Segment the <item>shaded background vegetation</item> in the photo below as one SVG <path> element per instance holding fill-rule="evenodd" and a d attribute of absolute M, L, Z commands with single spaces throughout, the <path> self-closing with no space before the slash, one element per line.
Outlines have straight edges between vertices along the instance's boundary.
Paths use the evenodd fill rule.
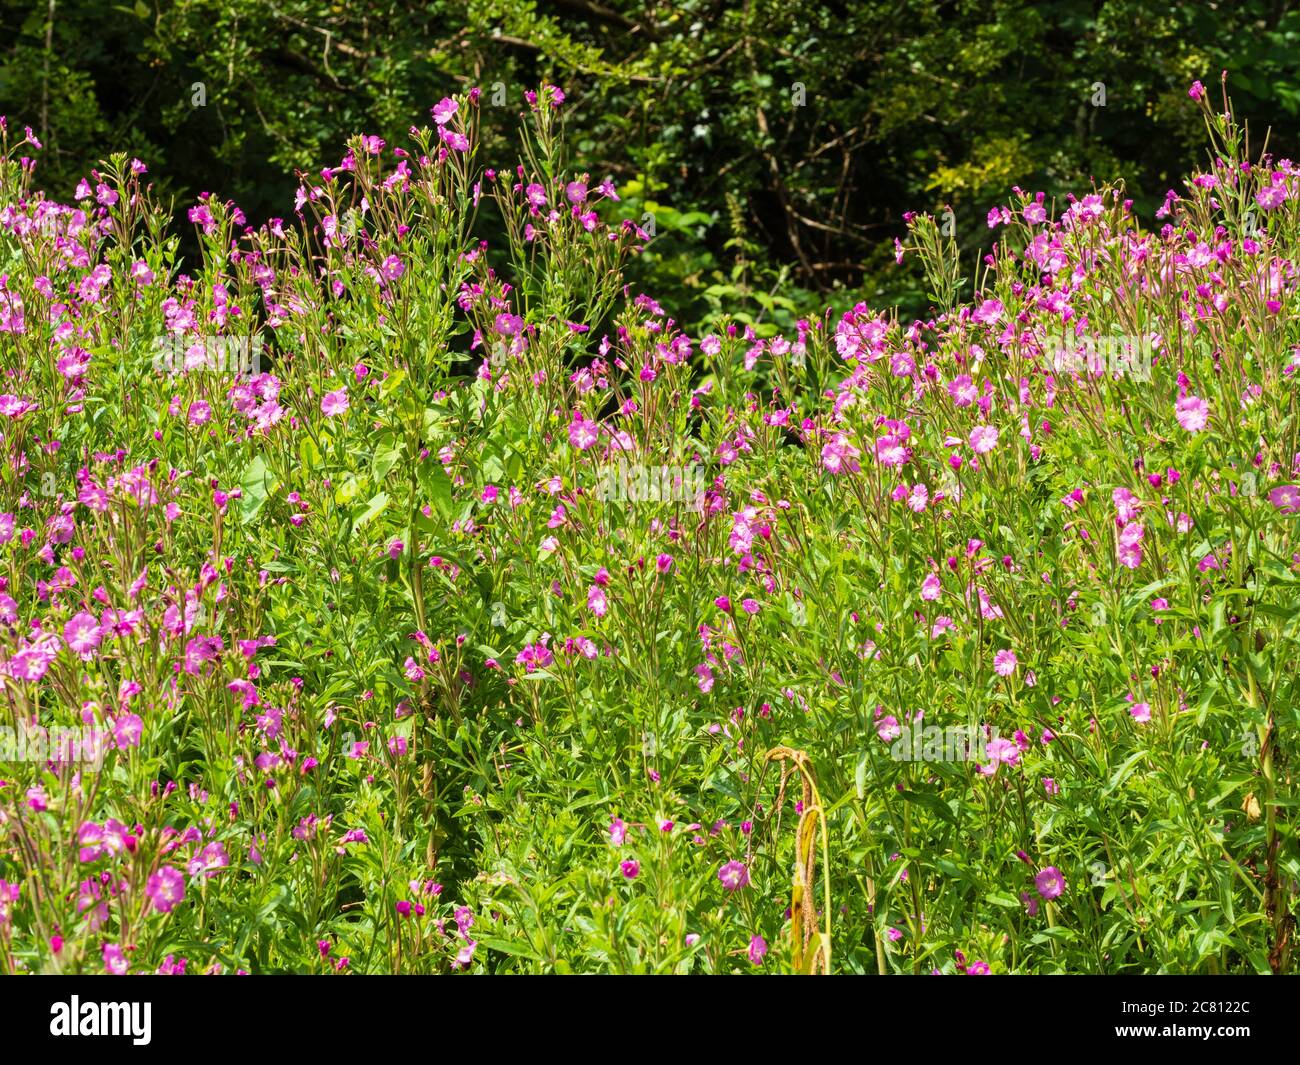
<path fill-rule="evenodd" d="M 919 286 L 911 270 L 894 268 L 891 247 L 904 211 L 953 207 L 959 240 L 973 257 L 988 236 L 984 213 L 1015 184 L 1056 196 L 1120 177 L 1148 219 L 1180 172 L 1202 157 L 1200 121 L 1185 92 L 1198 77 L 1217 95 L 1220 70 L 1228 70 L 1236 109 L 1283 157 L 1294 151 L 1300 106 L 1300 14 L 1291 3 L 1255 0 L 1175 6 L 1160 0 L 1054 1 L 1029 5 L 1005 0 L 853 2 L 594 0 L 400 3 L 393 0 L 145 0 L 115 5 L 83 0 L 1 0 L 0 5 L 0 113 L 33 128 L 47 145 L 37 173 L 50 196 L 65 199 L 96 160 L 120 149 L 141 157 L 180 215 L 201 190 L 238 201 L 254 224 L 291 211 L 295 171 L 336 163 L 347 135 L 364 130 L 399 144 L 442 95 L 474 85 L 485 87 L 483 163 L 507 163 L 522 90 L 547 78 L 568 91 L 570 140 L 578 167 L 618 181 L 628 218 L 652 211 L 659 239 L 637 265 L 635 281 L 692 322 L 725 304 L 784 325 L 797 307 L 862 298 L 920 310 Z M 492 86 L 505 88 L 506 106 L 491 106 Z M 207 100 L 193 106 L 198 82 Z"/>

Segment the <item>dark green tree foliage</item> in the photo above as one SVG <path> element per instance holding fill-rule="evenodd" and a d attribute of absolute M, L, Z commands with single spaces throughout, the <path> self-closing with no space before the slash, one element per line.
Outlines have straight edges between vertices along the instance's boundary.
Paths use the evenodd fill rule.
<path fill-rule="evenodd" d="M 253 223 L 290 212 L 296 171 L 337 163 L 346 135 L 363 130 L 396 142 L 446 92 L 478 83 L 487 97 L 485 141 L 502 152 L 524 87 L 551 78 L 569 93 L 570 140 L 592 175 L 617 179 L 629 218 L 652 214 L 658 239 L 638 265 L 641 282 L 697 318 L 739 299 L 768 320 L 784 320 L 806 290 L 919 307 L 919 282 L 891 262 L 903 211 L 952 207 L 958 240 L 974 257 L 988 236 L 983 214 L 1015 184 L 1055 196 L 1121 177 L 1140 210 L 1148 215 L 1198 154 L 1200 123 L 1185 94 L 1195 77 L 1213 86 L 1227 69 L 1238 108 L 1261 146 L 1268 126 L 1277 155 L 1294 151 L 1300 105 L 1299 14 L 1291 3 L 1244 2 L 1178 5 L 1150 0 L 1026 3 L 995 0 L 787 4 L 784 0 L 735 0 L 403 3 L 392 0 L 187 0 L 105 5 L 76 0 L 0 2 L 0 111 L 47 141 L 39 184 L 65 200 L 97 159 L 122 149 L 141 157 L 181 211 L 203 190 L 239 202 Z"/>

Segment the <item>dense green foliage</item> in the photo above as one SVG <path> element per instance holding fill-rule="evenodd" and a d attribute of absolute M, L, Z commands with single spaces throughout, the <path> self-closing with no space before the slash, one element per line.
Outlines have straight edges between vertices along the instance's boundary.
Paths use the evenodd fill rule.
<path fill-rule="evenodd" d="M 913 215 L 900 254 L 919 265 L 933 309 L 922 322 L 861 305 L 765 339 L 733 321 L 686 332 L 669 307 L 623 283 L 646 243 L 610 186 L 587 181 L 567 157 L 561 91 L 542 88 L 521 123 L 522 157 L 489 156 L 477 140 L 484 98 L 474 91 L 438 101 L 431 126 L 396 145 L 354 136 L 344 165 L 308 177 L 281 224 L 242 231 L 235 211 L 212 199 L 191 211 L 202 266 L 180 274 L 166 217 L 123 154 L 64 206 L 31 192 L 31 138 L 0 126 L 0 972 L 472 972 L 1293 973 L 1300 890 L 1300 674 L 1300 166 L 1246 158 L 1238 125 L 1215 113 L 1199 81 L 1182 105 L 1206 124 L 1214 154 L 1149 228 L 1110 185 L 1054 209 L 1040 192 L 1015 193 L 992 213 L 997 243 L 990 268 L 971 278 L 934 215 Z M 504 232 L 492 258 L 481 241 L 493 218 Z"/>
<path fill-rule="evenodd" d="M 0 2 L 0 110 L 48 143 L 37 182 L 62 199 L 98 159 L 120 149 L 139 156 L 183 212 L 202 190 L 239 202 L 253 224 L 282 213 L 295 185 L 291 172 L 339 158 L 345 138 L 361 129 L 397 143 L 439 97 L 475 83 L 485 89 L 483 143 L 494 151 L 513 138 L 522 89 L 544 78 L 566 86 L 577 167 L 619 181 L 628 218 L 652 212 L 660 239 L 636 267 L 642 286 L 672 300 L 685 322 L 707 320 L 720 307 L 788 326 L 801 289 L 885 298 L 920 311 L 917 274 L 884 269 L 904 210 L 953 206 L 960 245 L 971 256 L 988 237 L 981 211 L 1015 182 L 1055 194 L 1118 178 L 1148 216 L 1180 173 L 1199 160 L 1198 123 L 1181 104 L 1187 83 L 1230 67 L 1239 114 L 1271 125 L 1282 157 L 1294 146 L 1300 98 L 1296 51 L 1300 14 L 1285 1 L 1171 5 L 1161 0 L 1109 0 L 1101 3 L 902 0 L 797 5 L 771 0 L 666 3 L 607 0 L 400 3 L 393 0 L 204 0 L 104 5 L 78 0 Z"/>

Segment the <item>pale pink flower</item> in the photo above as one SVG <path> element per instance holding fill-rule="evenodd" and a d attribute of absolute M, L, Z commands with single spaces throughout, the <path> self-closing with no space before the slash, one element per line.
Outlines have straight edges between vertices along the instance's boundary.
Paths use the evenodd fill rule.
<path fill-rule="evenodd" d="M 1188 395 L 1176 401 L 1176 418 L 1180 426 L 1188 432 L 1196 432 L 1204 429 L 1208 421 L 1209 408 L 1205 401 L 1193 395 Z"/>
<path fill-rule="evenodd" d="M 1004 649 L 997 652 L 994 659 L 994 669 L 998 676 L 1006 677 L 1014 673 L 1018 665 L 1018 660 L 1014 651 Z"/>
<path fill-rule="evenodd" d="M 734 859 L 724 864 L 719 870 L 717 876 L 727 891 L 733 892 L 745 887 L 749 882 L 749 875 L 748 870 L 744 863 Z"/>
<path fill-rule="evenodd" d="M 996 427 L 986 426 L 977 426 L 970 434 L 969 443 L 972 449 L 978 454 L 988 453 L 996 447 L 999 437 L 999 433 Z"/>
<path fill-rule="evenodd" d="M 338 389 L 323 396 L 320 404 L 322 412 L 329 418 L 343 413 L 349 409 L 349 400 L 345 389 Z"/>

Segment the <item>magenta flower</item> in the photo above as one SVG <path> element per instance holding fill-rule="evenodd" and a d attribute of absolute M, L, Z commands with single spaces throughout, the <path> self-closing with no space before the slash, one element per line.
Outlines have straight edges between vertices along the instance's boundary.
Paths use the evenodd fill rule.
<path fill-rule="evenodd" d="M 1284 485 L 1273 489 L 1269 492 L 1268 497 L 1271 503 L 1284 514 L 1295 514 L 1300 513 L 1300 486 L 1290 485 Z"/>
<path fill-rule="evenodd" d="M 859 460 L 860 452 L 848 439 L 845 434 L 837 433 L 822 448 L 822 463 L 825 470 L 832 475 L 840 475 L 847 472 L 857 472 L 860 468 Z"/>
<path fill-rule="evenodd" d="M 1192 395 L 1188 395 L 1176 401 L 1176 419 L 1181 427 L 1188 432 L 1196 432 L 1204 429 L 1207 424 L 1209 411 L 1208 405 L 1204 400 Z"/>
<path fill-rule="evenodd" d="M 459 105 L 456 100 L 449 98 L 444 98 L 430 110 L 437 126 L 444 126 L 456 114 Z"/>
<path fill-rule="evenodd" d="M 125 713 L 115 718 L 113 724 L 113 735 L 118 749 L 123 750 L 139 746 L 143 733 L 143 720 L 139 715 L 132 713 Z"/>
<path fill-rule="evenodd" d="M 82 610 L 64 625 L 63 636 L 71 650 L 85 660 L 91 659 L 101 642 L 101 629 L 94 616 Z"/>
<path fill-rule="evenodd" d="M 623 875 L 626 879 L 631 880 L 635 879 L 639 874 L 640 870 L 639 862 L 633 859 L 627 859 L 622 862 L 620 866 Z"/>
<path fill-rule="evenodd" d="M 718 872 L 718 877 L 727 891 L 732 892 L 742 889 L 749 883 L 749 874 L 745 864 L 737 860 L 732 860 L 722 865 Z"/>
<path fill-rule="evenodd" d="M 1130 712 L 1135 721 L 1139 723 L 1148 723 L 1151 719 L 1150 705 L 1146 702 L 1139 702 L 1134 704 L 1130 708 Z"/>
<path fill-rule="evenodd" d="M 1050 866 L 1039 872 L 1035 877 L 1035 884 L 1039 894 L 1044 900 L 1051 900 L 1057 898 L 1064 892 L 1066 884 L 1060 870 L 1054 866 Z"/>
<path fill-rule="evenodd" d="M 1130 522 L 1121 529 L 1117 551 L 1118 562 L 1127 568 L 1136 569 L 1141 564 L 1143 557 L 1142 543 L 1145 535 L 1145 528 L 1141 522 Z"/>
<path fill-rule="evenodd" d="M 579 412 L 575 411 L 573 419 L 569 427 L 568 436 L 571 446 L 578 450 L 585 450 L 595 445 L 598 439 L 598 424 L 594 421 L 588 420 Z"/>
<path fill-rule="evenodd" d="M 147 880 L 145 890 L 155 909 L 162 913 L 168 913 L 183 900 L 185 892 L 184 878 L 180 872 L 171 866 L 163 866 Z"/>
<path fill-rule="evenodd" d="M 1281 182 L 1276 182 L 1270 185 L 1260 189 L 1255 196 L 1256 203 L 1265 211 L 1271 211 L 1280 207 L 1289 197 L 1289 193 L 1285 184 Z"/>
<path fill-rule="evenodd" d="M 994 659 L 994 669 L 997 675 L 1006 677 L 1014 673 L 1018 665 L 1018 660 L 1014 651 L 1004 649 L 997 652 Z"/>
<path fill-rule="evenodd" d="M 613 845 L 620 848 L 624 843 L 626 839 L 626 825 L 622 820 L 616 817 L 612 819 L 608 831 Z"/>
<path fill-rule="evenodd" d="M 970 434 L 969 443 L 972 449 L 978 454 L 988 453 L 996 447 L 999 437 L 999 433 L 996 427 L 983 425 L 985 426 L 977 426 Z"/>
<path fill-rule="evenodd" d="M 345 389 L 339 389 L 323 396 L 320 405 L 322 411 L 327 417 L 331 417 L 342 414 L 349 409 L 349 400 Z"/>
<path fill-rule="evenodd" d="M 765 957 L 768 951 L 768 945 L 765 940 L 761 935 L 754 935 L 751 939 L 748 951 L 749 960 L 755 965 L 762 965 Z"/>
<path fill-rule="evenodd" d="M 983 775 L 990 776 L 995 775 L 1001 764 L 1018 765 L 1021 753 L 1019 746 L 1014 741 L 1001 738 L 995 738 L 986 744 L 986 754 L 991 758 L 990 762 L 979 767 L 979 772 Z"/>
<path fill-rule="evenodd" d="M 105 943 L 102 949 L 103 959 L 106 971 L 112 975 L 126 975 L 128 971 L 128 964 L 120 947 L 115 944 Z"/>

